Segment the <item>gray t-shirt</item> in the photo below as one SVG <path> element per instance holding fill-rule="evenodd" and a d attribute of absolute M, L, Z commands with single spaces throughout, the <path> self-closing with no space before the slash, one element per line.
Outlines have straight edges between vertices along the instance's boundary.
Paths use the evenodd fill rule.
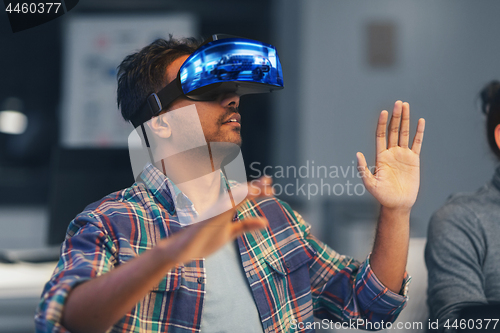
<path fill-rule="evenodd" d="M 457 194 L 451 197 L 444 206 L 433 215 L 430 222 L 425 253 L 425 258 L 428 271 L 428 303 L 432 322 L 439 318 L 439 327 L 442 332 L 448 318 L 450 326 L 458 316 L 460 309 L 466 306 L 500 302 L 500 168 L 498 168 L 491 182 L 480 188 L 477 192 L 470 194 Z"/>
<path fill-rule="evenodd" d="M 200 328 L 202 333 L 226 333 L 241 332 L 262 333 L 263 329 L 259 314 L 249 285 L 245 275 L 236 241 L 227 244 L 215 253 L 204 259 L 206 272 L 204 304 L 202 311 Z M 188 197 L 183 194 L 177 186 L 168 181 L 167 185 L 170 192 L 174 194 L 174 202 L 179 220 L 184 225 L 190 225 L 199 214 Z M 221 171 L 221 181 L 220 194 L 224 195 L 226 191 L 226 183 Z"/>
<path fill-rule="evenodd" d="M 236 241 L 227 244 L 217 252 L 205 259 L 206 275 L 206 288 L 205 303 L 203 307 L 201 322 L 201 333 L 212 333 L 257 332 L 262 333 L 263 330 L 258 311 L 245 275 L 243 269 Z"/>

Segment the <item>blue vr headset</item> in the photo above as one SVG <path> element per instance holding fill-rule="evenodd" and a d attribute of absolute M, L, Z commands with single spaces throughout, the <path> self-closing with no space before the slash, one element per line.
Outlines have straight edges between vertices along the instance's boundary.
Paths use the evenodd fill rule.
<path fill-rule="evenodd" d="M 248 39 L 225 35 L 213 35 L 210 39 L 204 42 L 182 65 L 176 78 L 157 93 L 151 93 L 138 113 L 130 119 L 135 129 L 157 115 L 179 97 L 184 96 L 192 100 L 199 101 L 215 100 L 218 95 L 231 92 L 241 96 L 246 94 L 271 92 L 275 90 L 283 89 L 283 80 L 281 64 L 275 47 L 269 44 Z"/>

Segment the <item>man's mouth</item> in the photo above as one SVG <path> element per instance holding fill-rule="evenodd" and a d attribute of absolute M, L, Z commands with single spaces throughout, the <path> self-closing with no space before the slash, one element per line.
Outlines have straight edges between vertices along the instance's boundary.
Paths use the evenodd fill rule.
<path fill-rule="evenodd" d="M 222 123 L 225 124 L 235 126 L 241 126 L 241 115 L 237 113 L 235 113 L 228 119 L 224 122 Z"/>

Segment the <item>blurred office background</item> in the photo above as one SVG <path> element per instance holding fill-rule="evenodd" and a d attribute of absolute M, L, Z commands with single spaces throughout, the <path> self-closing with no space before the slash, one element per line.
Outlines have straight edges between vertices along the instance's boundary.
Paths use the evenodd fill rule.
<path fill-rule="evenodd" d="M 374 163 L 374 129 L 379 112 L 384 109 L 392 111 L 393 102 L 399 99 L 411 103 L 412 136 L 419 117 L 427 121 L 422 154 L 421 189 L 412 213 L 409 273 L 413 276 L 413 300 L 402 320 L 425 320 L 425 271 L 422 254 L 429 217 L 453 192 L 474 190 L 491 178 L 496 163 L 486 144 L 483 118 L 478 106 L 477 93 L 488 81 L 499 78 L 497 32 L 500 28 L 500 2 L 493 0 L 396 1 L 286 0 L 214 0 L 164 1 L 84 0 L 63 17 L 35 28 L 14 34 L 10 30 L 6 15 L 0 15 L 0 111 L 12 111 L 0 115 L 0 195 L 0 248 L 3 262 L 0 267 L 0 332 L 33 332 L 32 316 L 43 280 L 47 279 L 53 266 L 49 264 L 20 264 L 24 251 L 58 245 L 71 218 L 93 201 L 134 181 L 128 160 L 127 137 L 133 127 L 121 120 L 116 105 L 116 68 L 123 57 L 157 38 L 169 35 L 207 37 L 213 33 L 226 33 L 268 42 L 277 47 L 283 66 L 285 89 L 270 95 L 243 96 L 241 106 L 243 121 L 243 152 L 249 180 L 264 171 L 275 177 L 278 193 L 290 184 L 288 194 L 280 193 L 280 198 L 291 203 L 313 226 L 313 232 L 334 248 L 362 260 L 370 248 L 378 207 L 359 185 L 360 180 L 353 172 L 356 151 L 364 152 L 370 166 Z M 308 177 L 294 177 L 292 170 L 301 169 Z M 290 171 L 288 177 L 280 178 L 279 169 Z M 327 175 L 318 176 L 318 167 L 329 170 Z"/>

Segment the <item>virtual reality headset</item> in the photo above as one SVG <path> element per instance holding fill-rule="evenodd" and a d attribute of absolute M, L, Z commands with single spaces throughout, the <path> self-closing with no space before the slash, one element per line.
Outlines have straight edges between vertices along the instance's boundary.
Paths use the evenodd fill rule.
<path fill-rule="evenodd" d="M 283 89 L 283 78 L 281 65 L 276 48 L 270 44 L 243 38 L 220 34 L 214 35 L 203 43 L 196 51 L 191 54 L 181 67 L 176 78 L 157 93 L 153 93 L 148 97 L 138 113 L 130 119 L 132 125 L 136 128 L 151 119 L 169 106 L 173 101 L 182 96 L 195 101 L 202 101 L 215 100 L 220 94 L 229 93 L 234 93 L 240 96 L 245 94 L 266 93 L 276 90 Z"/>

